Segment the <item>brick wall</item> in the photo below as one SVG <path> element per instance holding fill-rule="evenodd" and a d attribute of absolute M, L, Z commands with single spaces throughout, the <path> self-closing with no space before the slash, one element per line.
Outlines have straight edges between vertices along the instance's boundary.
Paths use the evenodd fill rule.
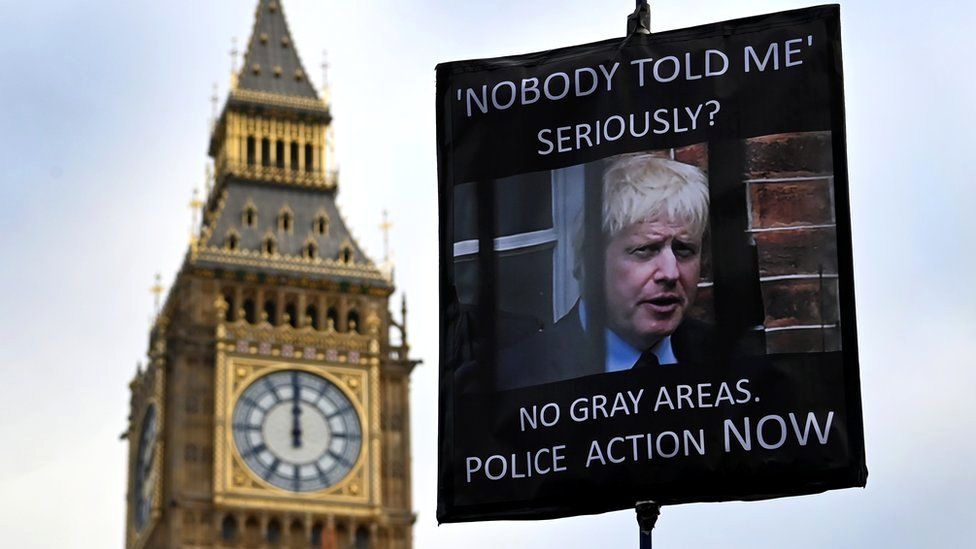
<path fill-rule="evenodd" d="M 714 310 L 712 304 L 713 297 L 712 290 L 711 259 L 710 247 L 706 241 L 703 247 L 702 254 L 701 277 L 698 287 L 698 295 L 689 314 L 693 317 L 710 323 L 714 323 Z M 675 160 L 696 166 L 708 175 L 708 152 L 706 144 L 697 144 L 672 150 L 672 155 Z"/>
<path fill-rule="evenodd" d="M 830 132 L 811 132 L 765 136 L 745 141 L 746 178 L 749 218 L 749 231 L 758 246 L 761 287 L 765 311 L 767 352 L 805 352 L 838 350 L 840 346 L 836 235 L 834 214 L 832 149 Z"/>
<path fill-rule="evenodd" d="M 762 299 L 765 312 L 766 347 L 768 353 L 829 351 L 840 349 L 836 237 L 834 213 L 832 154 L 830 132 L 811 132 L 764 136 L 746 140 L 743 182 L 746 186 L 746 208 L 748 215 L 748 233 L 757 246 Z M 702 257 L 702 275 L 697 299 L 690 315 L 713 322 L 711 260 L 707 244 Z M 706 144 L 700 144 L 669 151 L 676 160 L 697 166 L 707 172 L 708 156 Z"/>

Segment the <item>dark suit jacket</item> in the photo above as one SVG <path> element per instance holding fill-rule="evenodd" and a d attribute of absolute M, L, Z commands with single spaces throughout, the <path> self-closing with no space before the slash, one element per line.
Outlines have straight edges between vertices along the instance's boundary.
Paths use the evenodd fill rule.
<path fill-rule="evenodd" d="M 605 360 L 590 342 L 581 324 L 577 303 L 570 312 L 552 326 L 500 352 L 494 378 L 496 389 L 503 390 L 564 380 L 605 372 Z M 715 347 L 710 326 L 698 320 L 686 318 L 671 336 L 672 349 L 681 365 L 713 364 Z M 602 329 L 599 337 L 603 338 Z"/>

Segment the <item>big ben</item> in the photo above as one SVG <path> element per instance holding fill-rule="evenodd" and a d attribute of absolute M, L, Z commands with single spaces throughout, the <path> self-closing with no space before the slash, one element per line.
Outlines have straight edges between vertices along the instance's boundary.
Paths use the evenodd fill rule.
<path fill-rule="evenodd" d="M 389 309 L 394 288 L 390 272 L 367 258 L 335 206 L 340 179 L 330 166 L 330 109 L 309 80 L 287 26 L 281 0 L 259 0 L 244 62 L 214 123 L 208 151 L 214 166 L 213 186 L 200 203 L 201 223 L 151 329 L 147 362 L 131 382 L 126 546 L 130 548 L 260 547 L 411 548 L 413 520 L 410 470 L 409 375 L 417 362 L 408 357 L 405 302 L 395 316 Z"/>

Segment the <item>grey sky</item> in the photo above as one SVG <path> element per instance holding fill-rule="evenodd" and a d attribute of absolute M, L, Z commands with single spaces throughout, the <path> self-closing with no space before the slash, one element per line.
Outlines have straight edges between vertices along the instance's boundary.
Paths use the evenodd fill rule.
<path fill-rule="evenodd" d="M 3 74 L 0 83 L 0 234 L 6 234 L 0 271 L 4 315 L 0 319 L 0 530 L 5 548 L 118 547 L 123 543 L 126 445 L 117 438 L 126 426 L 128 382 L 145 349 L 154 271 L 170 283 L 187 245 L 190 191 L 203 180 L 212 82 L 228 91 L 230 37 L 246 42 L 250 31 L 255 0 L 159 2 L 52 0 L 44 2 L 0 1 L 5 30 L 0 34 Z M 972 151 L 976 88 L 970 50 L 976 10 L 970 2 L 851 1 L 842 6 L 857 298 L 869 480 L 867 488 L 770 502 L 691 505 L 664 509 L 655 538 L 658 547 L 971 547 L 976 479 L 969 467 L 976 450 L 976 321 L 973 245 L 976 240 L 976 169 Z M 434 65 L 441 61 L 527 52 L 621 36 L 632 1 L 543 0 L 350 2 L 285 0 L 284 5 L 307 70 L 320 83 L 321 50 L 328 48 L 342 186 L 339 199 L 349 223 L 374 259 L 381 255 L 380 209 L 391 209 L 398 286 L 409 295 L 413 355 L 426 360 L 413 377 L 415 539 L 417 547 L 635 547 L 637 527 L 630 511 L 547 522 L 434 525 L 437 343 L 436 177 L 434 139 Z M 685 0 L 653 3 L 654 31 L 814 4 L 810 2 Z"/>

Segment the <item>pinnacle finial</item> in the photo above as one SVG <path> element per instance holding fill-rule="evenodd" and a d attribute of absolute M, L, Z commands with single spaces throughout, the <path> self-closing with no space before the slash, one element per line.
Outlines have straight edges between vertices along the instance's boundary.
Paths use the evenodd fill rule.
<path fill-rule="evenodd" d="M 322 61 L 320 66 L 322 71 L 322 100 L 326 105 L 330 105 L 330 90 L 328 72 L 330 65 L 328 61 L 328 54 L 327 50 L 322 50 Z"/>
<path fill-rule="evenodd" d="M 191 199 L 188 205 L 191 211 L 191 218 L 190 237 L 191 243 L 195 240 L 199 225 L 199 214 L 201 209 L 204 204 L 199 195 L 199 191 L 198 187 L 194 187 Z"/>
<path fill-rule="evenodd" d="M 218 91 L 218 86 L 216 82 L 212 83 L 212 94 L 210 98 L 211 104 L 211 131 L 215 127 L 217 120 L 219 100 Z"/>
<path fill-rule="evenodd" d="M 402 340 L 402 344 L 406 346 L 407 338 L 407 301 L 406 294 L 404 293 L 400 295 L 402 299 L 401 308 L 401 321 L 400 328 Z"/>
<path fill-rule="evenodd" d="M 382 221 L 379 227 L 383 234 L 384 263 L 389 263 L 391 255 L 389 245 L 389 232 L 393 225 L 393 223 L 389 221 L 387 209 L 382 209 Z"/>
<path fill-rule="evenodd" d="M 329 66 L 328 59 L 328 51 L 323 49 L 322 54 L 322 60 L 321 64 L 322 74 L 322 84 L 323 88 L 327 88 L 329 80 L 328 79 L 328 70 Z"/>
<path fill-rule="evenodd" d="M 238 82 L 238 70 L 237 61 L 239 53 L 240 53 L 237 46 L 237 36 L 231 38 L 232 46 L 231 50 L 229 52 L 231 59 L 231 88 L 236 90 Z"/>
<path fill-rule="evenodd" d="M 214 178 L 213 169 L 211 163 L 207 162 L 205 165 L 205 196 L 208 198 L 213 188 Z"/>
<path fill-rule="evenodd" d="M 154 297 L 154 307 L 155 313 L 158 317 L 160 311 L 161 301 L 161 296 L 165 288 L 162 284 L 161 279 L 161 275 L 157 272 L 154 277 L 154 283 L 150 290 Z"/>

